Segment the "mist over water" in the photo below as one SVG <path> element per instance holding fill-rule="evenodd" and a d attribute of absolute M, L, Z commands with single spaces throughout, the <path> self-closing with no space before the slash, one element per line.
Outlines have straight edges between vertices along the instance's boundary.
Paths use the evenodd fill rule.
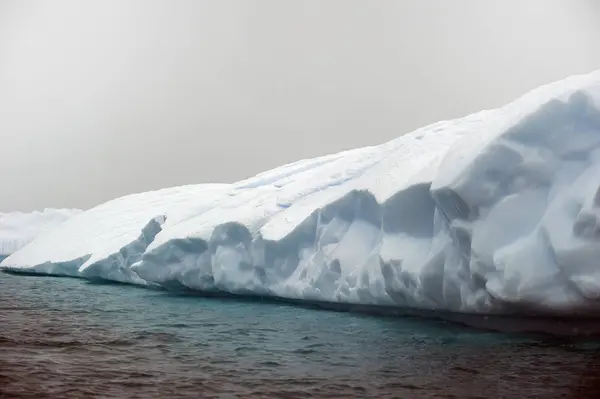
<path fill-rule="evenodd" d="M 546 82 L 599 68 L 600 6 L 593 0 L 544 0 L 484 2 L 474 0 L 397 2 L 391 1 L 214 1 L 109 0 L 83 3 L 76 0 L 2 0 L 0 6 L 0 138 L 4 150 L 0 159 L 5 194 L 0 199 L 0 211 L 40 209 L 46 207 L 89 207 L 123 194 L 182 184 L 236 180 L 284 163 L 354 147 L 381 143 L 427 123 L 501 105 L 524 92 Z"/>

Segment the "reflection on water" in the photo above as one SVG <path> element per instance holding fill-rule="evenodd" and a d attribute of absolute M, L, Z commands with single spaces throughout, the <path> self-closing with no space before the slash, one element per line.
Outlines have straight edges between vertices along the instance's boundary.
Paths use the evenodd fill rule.
<path fill-rule="evenodd" d="M 22 277 L 0 274 L 0 397 L 204 397 L 273 397 L 296 398 L 316 397 L 433 398 L 600 398 L 600 345 L 596 343 L 489 333 L 438 322 L 313 310 L 281 304 L 179 296 L 157 291 L 113 285 L 97 285 L 78 280 L 37 277 Z"/>

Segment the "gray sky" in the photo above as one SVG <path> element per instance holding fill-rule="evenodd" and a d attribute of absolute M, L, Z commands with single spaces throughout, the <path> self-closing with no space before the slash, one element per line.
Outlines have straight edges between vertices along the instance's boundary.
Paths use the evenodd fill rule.
<path fill-rule="evenodd" d="M 27 210 L 49 207 L 89 207 L 120 195 L 188 183 L 234 181 L 289 161 L 386 141 L 422 125 L 501 105 L 530 89 L 559 78 L 600 68 L 600 2 L 593 0 L 414 0 L 410 1 L 344 0 L 238 0 L 163 0 L 0 0 L 0 169 L 2 173 L 0 211 Z"/>

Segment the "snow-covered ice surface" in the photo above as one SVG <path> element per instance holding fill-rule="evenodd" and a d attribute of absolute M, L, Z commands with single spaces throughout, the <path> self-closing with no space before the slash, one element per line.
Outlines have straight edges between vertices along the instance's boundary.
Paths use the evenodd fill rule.
<path fill-rule="evenodd" d="M 32 272 L 54 275 L 93 277 L 109 280 L 142 284 L 148 283 L 129 270 L 129 266 L 139 260 L 149 244 L 163 227 L 166 214 L 170 214 L 173 222 L 189 217 L 189 213 L 201 212 L 205 209 L 197 201 L 205 196 L 209 198 L 205 206 L 216 206 L 209 200 L 228 185 L 214 184 L 215 185 L 177 187 L 130 195 L 115 199 L 84 212 L 55 228 L 52 234 L 42 236 L 4 260 L 1 265 L 18 265 Z"/>
<path fill-rule="evenodd" d="M 27 244 L 37 237 L 48 232 L 69 219 L 83 212 L 77 209 L 46 209 L 42 211 L 0 213 L 0 257 L 4 257 L 13 253 Z"/>
<path fill-rule="evenodd" d="M 501 108 L 427 126 L 384 144 L 292 163 L 230 185 L 194 185 L 132 195 L 110 201 L 69 220 L 48 234 L 40 237 L 1 262 L 6 269 L 208 291 L 274 296 L 293 299 L 482 313 L 533 311 L 597 313 L 600 296 L 600 71 L 548 84 Z"/>

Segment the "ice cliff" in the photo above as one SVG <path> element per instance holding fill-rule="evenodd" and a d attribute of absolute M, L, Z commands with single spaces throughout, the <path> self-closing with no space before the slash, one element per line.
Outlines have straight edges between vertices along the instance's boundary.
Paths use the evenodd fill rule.
<path fill-rule="evenodd" d="M 586 75 L 576 76 L 538 88 L 504 107 L 424 127 L 387 143 L 289 164 L 233 184 L 184 186 L 122 197 L 80 214 L 39 237 L 1 262 L 4 269 L 179 288 L 313 300 L 487 313 L 524 310 L 577 313 L 598 312 L 600 295 L 600 71 Z"/>

